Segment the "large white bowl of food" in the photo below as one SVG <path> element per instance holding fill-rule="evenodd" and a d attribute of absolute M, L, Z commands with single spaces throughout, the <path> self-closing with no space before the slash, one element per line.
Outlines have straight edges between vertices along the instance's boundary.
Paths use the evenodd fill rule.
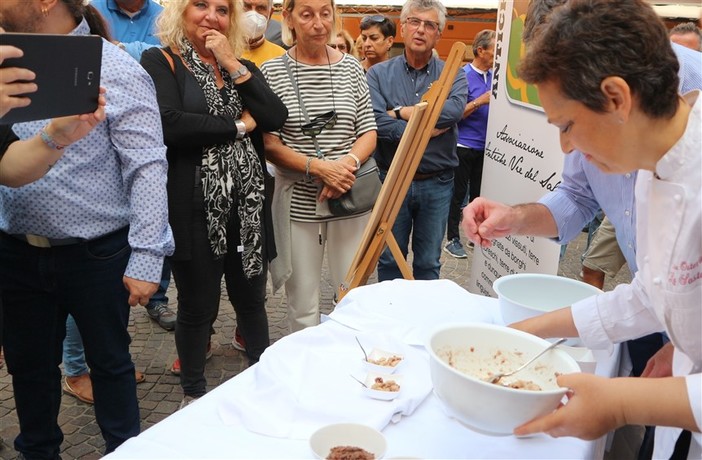
<path fill-rule="evenodd" d="M 498 297 L 501 314 L 505 324 L 509 324 L 569 306 L 583 299 L 602 293 L 600 289 L 583 282 L 577 280 L 559 276 L 543 274 L 524 273 L 503 276 L 494 281 L 493 288 Z"/>
<path fill-rule="evenodd" d="M 468 323 L 447 326 L 432 332 L 426 347 L 430 355 L 430 370 L 435 393 L 442 402 L 448 414 L 476 431 L 493 435 L 509 435 L 518 426 L 536 417 L 547 414 L 557 408 L 568 389 L 557 386 L 557 375 L 580 372 L 580 368 L 573 358 L 558 348 L 549 351 L 527 368 L 496 383 L 489 383 L 493 375 L 514 370 L 550 345 L 548 341 L 518 330 L 502 326 L 478 323 Z"/>

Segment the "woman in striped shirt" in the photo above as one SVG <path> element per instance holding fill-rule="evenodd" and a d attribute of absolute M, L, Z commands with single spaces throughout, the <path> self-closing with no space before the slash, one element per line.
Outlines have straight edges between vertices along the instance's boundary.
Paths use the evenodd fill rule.
<path fill-rule="evenodd" d="M 272 279 L 275 292 L 285 283 L 291 332 L 319 324 L 319 290 L 325 245 L 332 285 L 338 287 L 353 259 L 369 217 L 369 212 L 344 218 L 330 216 L 326 200 L 338 197 L 349 190 L 355 181 L 354 171 L 373 153 L 376 141 L 376 128 L 367 85 L 362 68 L 354 57 L 327 46 L 331 37 L 335 36 L 336 11 L 333 0 L 285 0 L 283 8 L 283 40 L 292 47 L 285 55 L 265 63 L 261 68 L 271 88 L 287 106 L 289 115 L 285 125 L 278 131 L 265 134 L 266 157 L 276 166 L 276 187 L 273 203 L 273 218 L 278 256 L 271 264 Z"/>

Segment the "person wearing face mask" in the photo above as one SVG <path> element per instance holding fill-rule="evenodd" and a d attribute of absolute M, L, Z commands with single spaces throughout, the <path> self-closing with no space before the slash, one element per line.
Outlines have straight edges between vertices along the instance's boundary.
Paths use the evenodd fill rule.
<path fill-rule="evenodd" d="M 243 32 L 247 40 L 247 45 L 248 49 L 244 51 L 242 57 L 255 63 L 257 67 L 261 67 L 263 63 L 271 59 L 281 56 L 285 53 L 285 49 L 278 45 L 268 40 L 265 35 L 270 17 L 272 13 L 273 0 L 244 0 L 244 14 L 242 20 L 242 24 Z"/>

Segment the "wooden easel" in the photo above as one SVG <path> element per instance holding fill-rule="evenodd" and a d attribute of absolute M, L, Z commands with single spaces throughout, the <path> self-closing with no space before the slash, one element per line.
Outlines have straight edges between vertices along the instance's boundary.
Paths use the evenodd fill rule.
<path fill-rule="evenodd" d="M 465 50 L 464 43 L 456 42 L 452 47 L 444 68 L 440 76 L 423 97 L 421 102 L 416 105 L 406 127 L 391 164 L 358 249 L 343 283 L 339 287 L 336 299 L 340 300 L 349 290 L 366 283 L 376 266 L 380 256 L 387 244 L 404 278 L 409 280 L 413 279 L 412 273 L 391 231 L 402 204 L 415 174 L 445 102 L 461 65 Z"/>

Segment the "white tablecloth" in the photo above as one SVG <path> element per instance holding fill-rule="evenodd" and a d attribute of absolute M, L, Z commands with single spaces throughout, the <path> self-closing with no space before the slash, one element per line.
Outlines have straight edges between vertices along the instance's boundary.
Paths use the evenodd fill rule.
<path fill-rule="evenodd" d="M 426 353 L 420 349 L 433 328 L 445 323 L 476 321 L 502 323 L 496 300 L 471 294 L 449 280 L 415 281 L 396 280 L 353 289 L 339 304 L 327 321 L 316 327 L 290 336 L 278 342 L 264 353 L 260 364 L 247 370 L 216 388 L 202 398 L 128 441 L 106 458 L 112 459 L 129 458 L 249 458 L 292 459 L 313 457 L 307 441 L 289 433 L 280 429 L 287 423 L 297 423 L 288 407 L 281 407 L 278 419 L 270 404 L 255 405 L 251 403 L 261 396 L 260 381 L 270 374 L 256 371 L 259 366 L 275 363 L 302 343 L 314 343 L 315 337 L 325 344 L 334 335 L 357 336 L 369 341 L 374 336 L 400 341 L 413 348 L 412 353 Z M 601 458 L 604 452 L 605 438 L 591 442 L 570 438 L 555 439 L 542 435 L 520 440 L 514 436 L 492 437 L 474 432 L 446 416 L 439 400 L 431 393 L 414 404 L 399 404 L 394 418 L 368 420 L 379 427 L 387 424 L 383 430 L 388 442 L 386 457 L 411 457 L 427 459 L 472 458 Z M 618 351 L 612 356 L 597 351 L 597 374 L 605 376 L 617 375 Z M 265 420 L 270 420 L 277 436 L 259 434 Z M 314 428 L 314 417 L 306 412 L 303 420 L 306 431 Z M 335 415 L 325 407 L 319 423 L 328 423 Z M 357 372 L 352 362 L 349 372 Z M 294 378 L 298 383 L 305 378 Z M 330 372 L 337 372 L 332 365 Z"/>

